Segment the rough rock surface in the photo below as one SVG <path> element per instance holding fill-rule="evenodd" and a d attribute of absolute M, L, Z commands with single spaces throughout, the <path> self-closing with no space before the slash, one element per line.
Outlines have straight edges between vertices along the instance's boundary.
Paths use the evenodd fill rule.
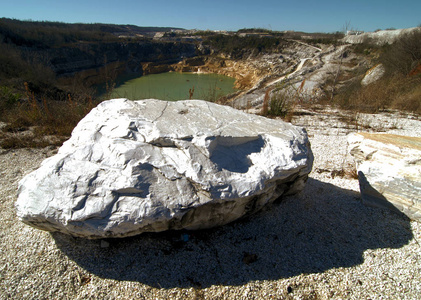
<path fill-rule="evenodd" d="M 365 86 L 377 81 L 382 78 L 386 71 L 383 65 L 382 64 L 378 64 L 366 72 L 365 76 L 364 77 L 361 82 L 362 85 Z"/>
<path fill-rule="evenodd" d="M 244 113 L 232 108 L 198 100 L 171 102 L 155 100 L 131 101 L 124 99 L 115 99 L 102 103 L 84 118 L 73 131 L 72 136 L 60 149 L 56 155 L 44 161 L 41 167 L 20 181 L 16 205 L 18 216 L 24 222 L 38 228 L 50 231 L 59 231 L 76 236 L 94 238 L 131 236 L 144 232 L 156 232 L 172 229 L 199 229 L 222 225 L 254 212 L 283 195 L 293 193 L 302 189 L 312 167 L 313 157 L 305 129 L 282 122 Z"/>
<path fill-rule="evenodd" d="M 417 137 L 411 137 L 387 134 L 356 133 L 349 136 L 350 152 L 356 160 L 362 198 L 364 203 L 374 206 L 387 207 L 397 209 L 413 219 L 421 221 L 421 138 Z"/>

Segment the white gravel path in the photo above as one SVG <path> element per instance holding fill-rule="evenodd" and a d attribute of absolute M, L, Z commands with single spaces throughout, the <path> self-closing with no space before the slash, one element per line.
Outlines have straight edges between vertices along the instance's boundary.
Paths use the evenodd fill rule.
<path fill-rule="evenodd" d="M 355 122 L 348 124 L 341 122 L 341 112 L 333 110 L 320 112 L 308 111 L 292 122 L 305 126 L 309 133 L 315 158 L 314 168 L 304 191 L 297 195 L 290 196 L 251 217 L 220 228 L 196 232 L 174 232 L 158 234 L 148 234 L 126 239 L 92 241 L 39 231 L 23 224 L 16 219 L 14 206 L 18 181 L 27 173 L 37 168 L 42 160 L 54 153 L 53 149 L 0 151 L 0 187 L 0 299 L 420 299 L 421 288 L 421 223 L 411 221 L 404 216 L 381 209 L 366 207 L 360 203 L 357 179 L 336 176 L 332 171 L 352 168 L 352 162 L 347 154 L 346 134 L 354 130 Z M 355 123 L 366 130 L 384 130 L 396 134 L 421 135 L 421 121 L 409 117 L 358 115 Z"/>

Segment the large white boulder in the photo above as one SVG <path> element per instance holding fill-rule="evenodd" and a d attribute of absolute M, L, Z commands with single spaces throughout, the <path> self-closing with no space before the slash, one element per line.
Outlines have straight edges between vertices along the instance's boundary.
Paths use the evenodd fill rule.
<path fill-rule="evenodd" d="M 402 212 L 412 219 L 421 221 L 421 138 L 395 135 L 389 134 L 382 134 L 362 133 L 352 133 L 348 139 L 350 147 L 350 152 L 356 161 L 362 199 L 365 204 L 372 206 L 385 207 Z"/>
<path fill-rule="evenodd" d="M 198 100 L 171 102 L 156 100 L 130 101 L 125 99 L 116 99 L 104 102 L 90 112 L 75 128 L 70 139 L 59 149 L 58 154 L 45 160 L 39 169 L 31 173 L 20 181 L 16 205 L 18 217 L 24 222 L 37 228 L 50 231 L 58 231 L 87 238 L 122 237 L 135 235 L 144 232 L 157 232 L 172 229 L 199 229 L 222 225 L 254 212 L 283 195 L 301 190 L 312 167 L 313 159 L 308 138 L 305 130 L 287 123 L 241 112 L 232 108 Z"/>

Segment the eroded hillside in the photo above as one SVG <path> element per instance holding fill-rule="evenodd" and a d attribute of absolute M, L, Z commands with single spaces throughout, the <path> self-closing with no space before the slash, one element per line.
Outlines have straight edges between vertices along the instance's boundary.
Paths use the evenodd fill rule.
<path fill-rule="evenodd" d="M 218 102 L 265 115 L 287 117 L 296 105 L 321 104 L 359 111 L 376 112 L 388 109 L 396 109 L 421 113 L 421 33 L 419 29 L 392 31 L 376 33 L 374 41 L 371 35 L 351 39 L 340 34 L 312 34 L 296 32 L 276 32 L 252 29 L 235 32 L 202 32 L 161 28 L 143 28 L 114 25 L 99 25 L 63 24 L 36 22 L 11 22 L 1 18 L 0 28 L 0 120 L 8 124 L 7 132 L 20 132 L 36 126 L 38 136 L 53 135 L 68 136 L 75 125 L 93 107 L 104 99 L 97 96 L 98 83 L 105 87 L 106 95 L 110 95 L 120 75 L 138 76 L 172 71 L 181 72 L 207 72 L 227 75 L 236 79 L 237 93 L 221 98 Z M 12 141 L 8 147 L 15 147 L 23 141 Z M 24 146 L 38 146 L 38 142 L 25 143 Z"/>

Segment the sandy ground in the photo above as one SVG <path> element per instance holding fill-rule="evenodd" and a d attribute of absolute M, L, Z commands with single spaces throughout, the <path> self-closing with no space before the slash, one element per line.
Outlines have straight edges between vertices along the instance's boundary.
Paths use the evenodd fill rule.
<path fill-rule="evenodd" d="M 352 169 L 352 160 L 348 155 L 347 134 L 355 130 L 378 131 L 414 136 L 421 134 L 421 121 L 413 117 L 387 114 L 379 115 L 355 115 L 352 122 L 344 123 L 340 112 L 333 110 L 304 111 L 292 122 L 307 127 L 315 157 L 314 169 L 302 193 L 284 198 L 255 215 L 223 227 L 197 232 L 171 232 L 156 234 L 144 234 L 133 238 L 90 241 L 40 231 L 23 224 L 16 217 L 14 207 L 18 182 L 26 174 L 39 167 L 42 160 L 54 154 L 56 149 L 50 148 L 40 149 L 0 150 L 1 177 L 0 216 L 0 299 L 419 299 L 421 292 L 421 223 L 410 220 L 403 215 L 377 208 L 367 207 L 361 204 L 357 179 L 336 176 L 336 171 Z"/>

